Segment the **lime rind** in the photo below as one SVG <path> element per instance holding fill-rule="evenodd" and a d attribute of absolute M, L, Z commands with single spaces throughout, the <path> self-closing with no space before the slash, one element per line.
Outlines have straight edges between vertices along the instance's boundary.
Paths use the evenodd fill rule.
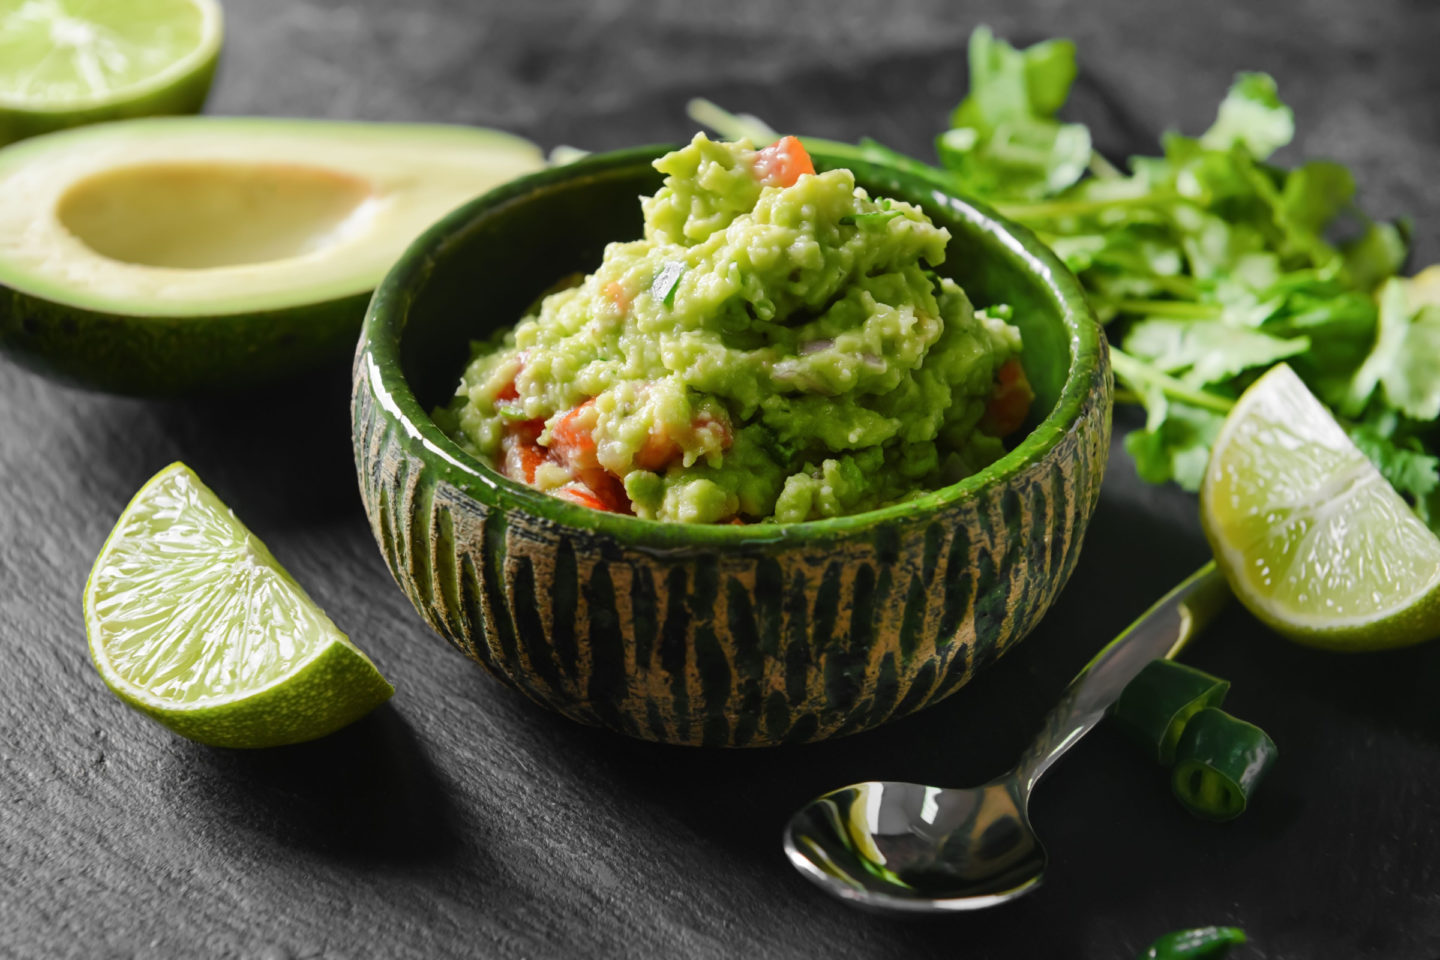
<path fill-rule="evenodd" d="M 1280 632 L 1306 643 L 1340 649 L 1375 649 L 1419 642 L 1440 634 L 1440 543 L 1288 367 L 1281 364 L 1261 378 L 1241 397 L 1219 433 L 1201 492 L 1202 521 L 1219 563 L 1240 599 L 1258 616 Z"/>
<path fill-rule="evenodd" d="M 347 725 L 394 693 L 370 660 L 339 631 L 262 544 L 187 467 L 178 463 L 165 468 L 142 487 L 120 517 L 95 562 L 85 593 L 86 623 L 92 657 L 104 681 L 124 701 L 183 736 L 216 746 L 261 747 L 314 739 Z"/>
<path fill-rule="evenodd" d="M 352 646 L 336 643 L 324 649 L 293 676 L 280 679 L 267 688 L 228 701 L 186 709 L 163 703 L 133 687 L 110 686 L 126 703 L 183 737 L 212 746 L 248 749 L 294 744 L 323 737 L 355 722 L 391 696 L 394 691 L 364 654 Z M 345 696 L 337 701 L 336 690 L 345 690 Z"/>

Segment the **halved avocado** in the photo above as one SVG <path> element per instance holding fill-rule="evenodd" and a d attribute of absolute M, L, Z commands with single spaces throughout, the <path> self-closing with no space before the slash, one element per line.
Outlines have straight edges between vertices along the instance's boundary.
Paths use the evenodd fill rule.
<path fill-rule="evenodd" d="M 0 149 L 0 346 L 26 366 L 82 386 L 135 395 L 172 395 L 230 388 L 288 375 L 351 353 L 370 293 L 408 243 L 442 214 L 496 185 L 544 165 L 538 148 L 523 139 L 495 131 L 455 126 L 337 122 L 256 118 L 183 117 L 123 121 L 46 135 Z"/>

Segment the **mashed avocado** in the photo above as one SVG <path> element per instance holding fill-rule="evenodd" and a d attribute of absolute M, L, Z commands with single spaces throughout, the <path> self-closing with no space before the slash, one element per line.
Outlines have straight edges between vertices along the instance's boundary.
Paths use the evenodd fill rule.
<path fill-rule="evenodd" d="M 654 162 L 667 179 L 656 195 L 643 199 L 644 238 L 608 245 L 601 266 L 575 286 L 552 294 L 501 338 L 477 345 L 451 405 L 436 416 L 463 447 L 490 460 L 507 476 L 586 505 L 664 521 L 794 522 L 860 512 L 960 479 L 1004 453 L 998 436 L 1018 425 L 1031 397 L 1015 362 L 1021 339 L 1004 309 L 977 313 L 958 284 L 929 270 L 943 261 L 949 234 L 909 203 L 869 197 L 847 169 L 815 173 L 802 146 L 790 137 L 760 151 L 745 141 L 722 144 L 698 134 L 689 145 Z M 1009 399 L 997 414 L 997 382 Z"/>

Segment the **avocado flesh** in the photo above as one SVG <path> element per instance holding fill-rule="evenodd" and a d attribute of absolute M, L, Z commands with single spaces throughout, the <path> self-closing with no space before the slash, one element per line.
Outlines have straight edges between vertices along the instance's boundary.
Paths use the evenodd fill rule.
<path fill-rule="evenodd" d="M 193 117 L 125 121 L 43 136 L 0 150 L 0 346 L 27 366 L 85 386 L 130 394 L 163 395 L 235 387 L 293 373 L 351 352 L 369 294 L 404 248 L 433 221 L 471 197 L 543 165 L 533 144 L 495 131 L 451 126 Z"/>

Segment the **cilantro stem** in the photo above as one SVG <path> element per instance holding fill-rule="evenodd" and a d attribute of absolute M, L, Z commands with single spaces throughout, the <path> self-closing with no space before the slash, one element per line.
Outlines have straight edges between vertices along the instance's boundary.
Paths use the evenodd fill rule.
<path fill-rule="evenodd" d="M 1171 203 L 1176 199 L 1173 193 L 1166 191 L 1158 191 L 1134 196 L 1095 200 L 1066 200 L 1015 202 L 997 202 L 990 204 L 1002 215 L 1022 222 L 1085 215 L 1112 209 L 1150 206 Z"/>
<path fill-rule="evenodd" d="M 1115 403 L 1135 405 L 1143 405 L 1143 398 L 1136 392 L 1122 387 L 1115 390 L 1113 397 Z"/>
<path fill-rule="evenodd" d="M 1100 179 L 1120 179 L 1125 175 L 1097 151 L 1092 151 L 1088 166 L 1091 174 Z"/>
<path fill-rule="evenodd" d="M 1198 298 L 1199 288 L 1193 277 L 1182 275 L 1171 275 L 1155 274 L 1147 278 L 1157 286 L 1176 297 L 1185 300 L 1194 300 Z"/>
<path fill-rule="evenodd" d="M 1133 388 L 1145 384 L 1159 388 L 1167 397 L 1193 406 L 1227 414 L 1233 406 L 1234 401 L 1206 391 L 1195 389 L 1113 346 L 1110 351 L 1114 371 Z"/>
<path fill-rule="evenodd" d="M 1184 319 L 1211 320 L 1221 316 L 1223 309 L 1220 305 L 1181 300 L 1117 299 L 1119 300 L 1099 300 L 1101 304 L 1123 313 Z"/>
<path fill-rule="evenodd" d="M 778 138 L 778 134 L 763 121 L 753 115 L 733 113 L 706 99 L 694 98 L 687 103 L 687 112 L 692 120 L 714 131 L 725 140 L 736 140 L 748 137 L 756 145 L 769 143 Z"/>

